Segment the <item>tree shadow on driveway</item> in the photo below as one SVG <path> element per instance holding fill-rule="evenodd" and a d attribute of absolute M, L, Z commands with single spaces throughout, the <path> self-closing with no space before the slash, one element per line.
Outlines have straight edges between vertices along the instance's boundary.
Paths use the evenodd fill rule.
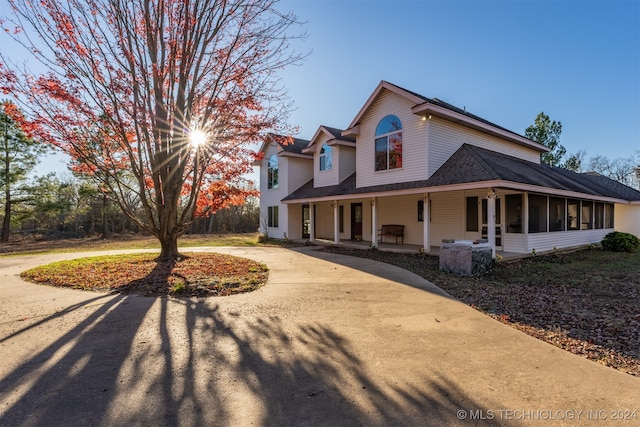
<path fill-rule="evenodd" d="M 196 300 L 118 295 L 105 298 L 104 302 L 85 311 L 76 309 L 53 315 L 24 330 L 3 338 L 1 353 L 20 350 L 22 340 L 37 340 L 41 328 L 55 331 L 60 322 L 66 323 L 55 336 L 49 336 L 35 353 L 27 355 L 0 379 L 0 426 L 33 425 L 302 425 L 439 425 L 456 423 L 459 408 L 484 408 L 445 376 L 395 380 L 392 374 L 384 378 L 376 377 L 351 343 L 330 325 L 312 321 L 292 323 L 251 305 L 241 304 L 233 298 Z M 95 298 L 86 301 L 95 304 Z"/>

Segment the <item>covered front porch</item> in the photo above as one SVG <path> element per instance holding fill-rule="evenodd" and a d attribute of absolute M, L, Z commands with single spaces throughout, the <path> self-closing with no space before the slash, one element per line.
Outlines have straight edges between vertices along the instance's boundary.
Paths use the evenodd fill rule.
<path fill-rule="evenodd" d="M 373 247 L 386 251 L 415 253 L 423 251 L 437 256 L 443 239 L 470 240 L 486 239 L 492 247 L 493 258 L 510 259 L 529 255 L 599 243 L 607 233 L 613 231 L 614 207 L 612 203 L 554 194 L 535 193 L 514 188 L 477 186 L 473 188 L 418 193 L 418 189 L 402 193 L 395 191 L 373 194 L 358 198 L 345 196 L 330 199 L 326 197 L 287 204 L 289 211 L 288 237 L 294 240 L 302 240 L 320 244 L 329 244 L 368 248 Z M 402 227 L 402 238 L 378 235 L 383 225 L 397 225 Z"/>
<path fill-rule="evenodd" d="M 374 197 L 310 200 L 306 203 L 288 203 L 288 212 L 290 220 L 288 234 L 289 238 L 296 240 L 300 239 L 314 243 L 340 245 L 369 248 L 374 247 L 384 251 L 414 253 L 423 251 L 437 256 L 442 239 L 456 239 L 475 240 L 483 238 L 493 242 L 492 249 L 494 258 L 497 251 L 507 253 L 502 246 L 501 226 L 496 221 L 496 199 L 494 190 L 479 189 L 473 193 L 487 197 L 484 204 L 476 203 L 473 208 L 477 211 L 475 218 L 478 223 L 472 232 L 464 232 L 464 191 L 445 193 L 412 193 L 402 194 L 391 192 Z M 380 230 L 391 227 L 402 230 L 398 236 L 381 234 Z M 488 224 L 487 218 L 494 218 L 493 224 Z M 484 215 L 478 210 L 484 208 Z"/>

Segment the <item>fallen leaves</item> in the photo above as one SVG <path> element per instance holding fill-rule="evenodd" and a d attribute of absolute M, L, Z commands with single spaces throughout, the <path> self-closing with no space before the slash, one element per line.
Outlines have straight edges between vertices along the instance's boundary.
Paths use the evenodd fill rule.
<path fill-rule="evenodd" d="M 128 292 L 136 292 L 148 295 L 211 296 L 222 296 L 255 290 L 267 282 L 268 268 L 263 264 L 244 258 L 215 253 L 189 253 L 184 260 L 169 262 L 154 262 L 156 255 L 143 253 L 122 255 L 91 257 L 53 263 L 25 271 L 20 275 L 23 279 L 40 284 L 86 290 Z"/>

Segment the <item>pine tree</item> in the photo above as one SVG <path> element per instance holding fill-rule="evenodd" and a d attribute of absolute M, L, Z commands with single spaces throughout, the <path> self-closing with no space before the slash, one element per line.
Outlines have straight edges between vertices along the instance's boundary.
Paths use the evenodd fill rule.
<path fill-rule="evenodd" d="M 45 145 L 27 136 L 19 124 L 21 115 L 15 105 L 8 101 L 2 101 L 0 105 L 0 184 L 2 188 L 4 197 L 4 216 L 0 238 L 0 242 L 7 243 L 9 240 L 13 205 L 24 200 L 15 197 L 22 191 L 22 185 L 26 183 L 29 174 L 38 163 L 38 158 L 47 151 Z"/>

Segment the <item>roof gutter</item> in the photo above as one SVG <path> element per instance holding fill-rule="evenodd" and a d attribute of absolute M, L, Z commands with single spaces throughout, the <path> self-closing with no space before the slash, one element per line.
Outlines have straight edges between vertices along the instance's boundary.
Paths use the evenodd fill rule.
<path fill-rule="evenodd" d="M 419 195 L 429 193 L 435 193 L 492 188 L 498 188 L 524 191 L 554 196 L 592 200 L 611 203 L 640 205 L 640 201 L 630 201 L 611 197 L 594 195 L 565 190 L 555 189 L 527 184 L 524 184 L 501 180 L 487 181 L 446 185 L 440 186 L 413 188 L 400 190 L 368 192 L 338 195 L 332 195 L 291 200 L 282 200 L 281 202 L 285 204 L 311 203 L 341 200 L 367 199 L 369 198 L 408 195 Z"/>
<path fill-rule="evenodd" d="M 515 133 L 501 129 L 468 116 L 456 112 L 440 106 L 426 102 L 412 107 L 411 112 L 422 117 L 434 116 L 439 117 L 444 119 L 481 132 L 501 138 L 525 147 L 534 149 L 543 152 L 550 152 L 549 148 L 545 146 Z"/>

